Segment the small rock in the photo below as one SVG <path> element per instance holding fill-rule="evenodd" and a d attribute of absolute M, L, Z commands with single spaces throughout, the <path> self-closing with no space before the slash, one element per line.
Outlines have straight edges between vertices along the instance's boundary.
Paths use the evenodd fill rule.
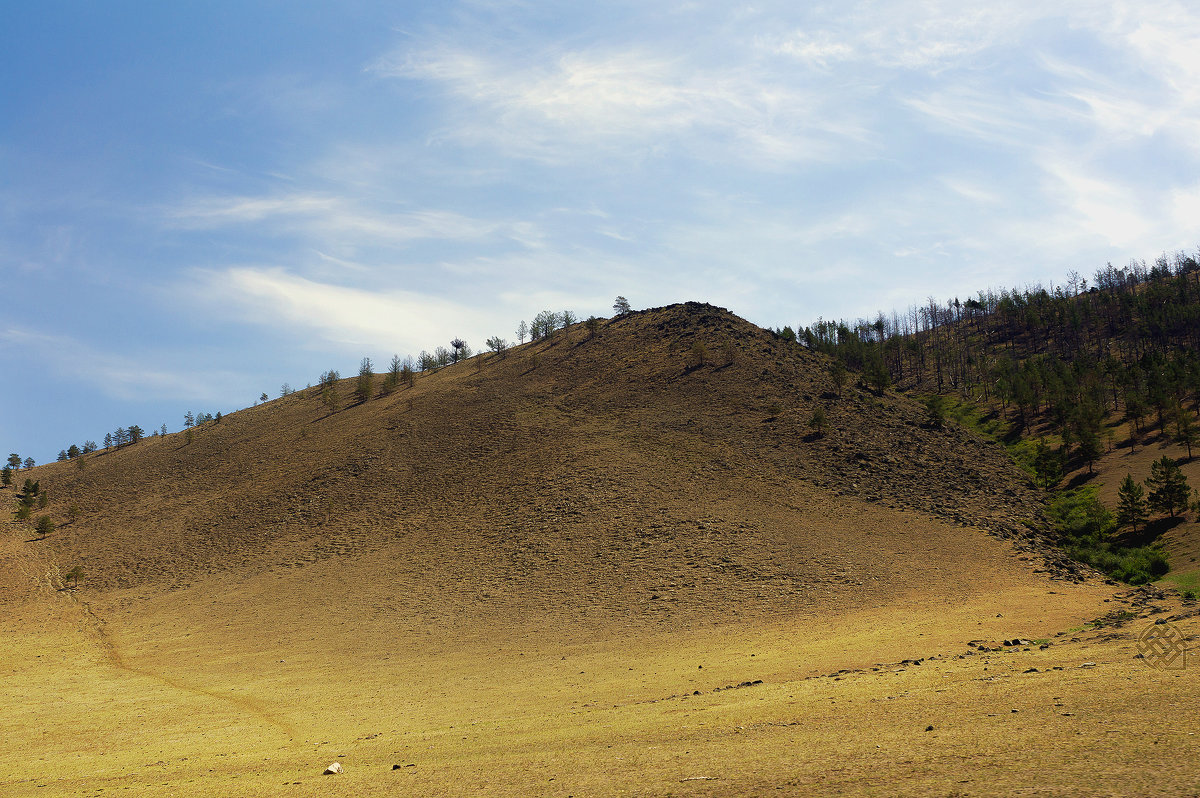
<path fill-rule="evenodd" d="M 331 775 L 340 774 L 344 772 L 342 765 L 338 762 L 334 761 L 324 772 L 323 775 Z"/>
<path fill-rule="evenodd" d="M 925 730 L 927 732 L 933 731 L 934 730 L 934 726 L 930 725 L 928 725 Z"/>

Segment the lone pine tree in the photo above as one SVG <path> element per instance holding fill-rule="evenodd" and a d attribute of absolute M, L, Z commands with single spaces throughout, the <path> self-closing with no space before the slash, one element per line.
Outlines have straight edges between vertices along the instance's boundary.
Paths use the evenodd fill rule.
<path fill-rule="evenodd" d="M 1151 476 L 1145 481 L 1150 490 L 1148 498 L 1150 507 L 1155 510 L 1168 512 L 1171 517 L 1175 517 L 1177 511 L 1186 512 L 1191 492 L 1186 477 L 1172 459 L 1165 455 L 1151 465 Z"/>
<path fill-rule="evenodd" d="M 1119 487 L 1118 494 L 1117 520 L 1119 526 L 1131 525 L 1134 533 L 1138 531 L 1139 522 L 1144 524 L 1147 519 L 1148 508 L 1144 487 L 1132 479 L 1132 475 L 1127 474 Z"/>

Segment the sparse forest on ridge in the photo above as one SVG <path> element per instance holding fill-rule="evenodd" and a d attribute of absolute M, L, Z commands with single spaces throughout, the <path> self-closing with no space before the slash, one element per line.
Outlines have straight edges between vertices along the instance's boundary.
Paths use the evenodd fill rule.
<path fill-rule="evenodd" d="M 1126 509 L 1115 516 L 1096 501 L 1096 489 L 1085 485 L 1098 460 L 1121 446 L 1136 454 L 1139 445 L 1175 443 L 1187 454 L 1178 460 L 1189 463 L 1200 436 L 1200 265 L 1192 255 L 1160 256 L 1151 266 L 1136 260 L 1121 270 L 1108 265 L 1088 280 L 1072 272 L 1064 285 L 981 292 L 965 301 L 955 298 L 943 303 L 931 297 L 926 304 L 852 323 L 819 320 L 801 331 L 799 339 L 808 346 L 831 355 L 877 390 L 889 385 L 925 399 L 933 417 L 945 414 L 945 397 L 952 398 L 961 420 L 973 422 L 1007 444 L 1015 459 L 1047 490 L 1061 487 L 1065 477 L 1081 469 L 1067 490 L 1057 492 L 1051 504 L 1067 551 L 1123 580 L 1141 583 L 1164 575 L 1167 557 L 1135 528 L 1148 510 L 1170 517 L 1200 510 L 1175 459 L 1164 454 L 1146 481 L 1150 504 L 1140 505 L 1128 485 L 1120 500 Z M 1118 540 L 1113 537 L 1124 526 L 1133 534 Z"/>

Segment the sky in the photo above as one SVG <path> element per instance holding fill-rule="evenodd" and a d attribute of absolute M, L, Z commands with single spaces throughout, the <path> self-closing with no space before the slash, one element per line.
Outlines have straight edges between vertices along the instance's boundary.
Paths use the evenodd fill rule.
<path fill-rule="evenodd" d="M 132 424 L 177 432 L 187 411 L 228 413 L 335 369 L 350 377 L 364 356 L 379 366 L 462 338 L 478 350 L 490 335 L 515 340 L 517 324 L 547 309 L 608 317 L 619 293 L 636 309 L 692 300 L 718 304 L 759 325 L 802 327 L 821 317 L 850 319 L 993 288 L 1066 282 L 1067 276 L 1181 251 L 1195 254 L 1200 232 L 1200 11 L 1179 2 L 681 2 L 582 3 L 497 0 L 414 2 L 40 0 L 5 3 L 0 48 L 0 449 L 45 462 L 67 447 Z"/>

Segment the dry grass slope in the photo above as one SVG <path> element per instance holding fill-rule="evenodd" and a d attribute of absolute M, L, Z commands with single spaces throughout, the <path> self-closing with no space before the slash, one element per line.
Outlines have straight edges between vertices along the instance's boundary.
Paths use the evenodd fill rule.
<path fill-rule="evenodd" d="M 1117 596 L 1050 553 L 1035 530 L 1042 516 L 1038 497 L 1001 451 L 959 429 L 927 429 L 922 408 L 902 397 L 834 387 L 823 358 L 714 307 L 690 303 L 616 317 L 592 339 L 580 324 L 558 337 L 456 364 L 385 397 L 352 405 L 350 380 L 339 385 L 343 408 L 331 414 L 308 390 L 233 414 L 186 437 L 181 433 L 37 471 L 60 529 L 41 542 L 14 524 L 0 536 L 0 645 L 6 653 L 0 788 L 5 794 L 384 795 L 406 788 L 420 794 L 720 795 L 791 791 L 893 794 L 1002 793 L 1027 785 L 1021 774 L 1037 773 L 1060 794 L 1095 794 L 1095 773 L 1074 768 L 1071 757 L 1102 750 L 1114 793 L 1170 794 L 1197 784 L 1178 756 L 1196 752 L 1174 673 L 1160 676 L 1134 659 L 1131 621 L 1166 609 L 1187 634 L 1196 631 L 1190 609 L 1165 601 Z M 1105 731 L 1157 706 L 1173 752 L 1153 747 L 1143 728 Z M 1018 636 L 1054 642 L 988 655 L 966 644 Z M 1125 627 L 1082 627 L 1115 606 L 1130 608 Z M 1070 746 L 1031 745 L 1049 722 Z M 86 572 L 79 589 L 63 590 L 61 574 L 80 563 Z M 816 437 L 807 423 L 817 407 L 827 410 L 829 429 Z M 336 757 L 348 766 L 344 777 L 318 775 Z M 1001 706 L 1031 713 L 993 722 Z M 982 776 L 963 781 L 965 761 Z M 1079 670 L 1083 656 L 1103 667 Z"/>

